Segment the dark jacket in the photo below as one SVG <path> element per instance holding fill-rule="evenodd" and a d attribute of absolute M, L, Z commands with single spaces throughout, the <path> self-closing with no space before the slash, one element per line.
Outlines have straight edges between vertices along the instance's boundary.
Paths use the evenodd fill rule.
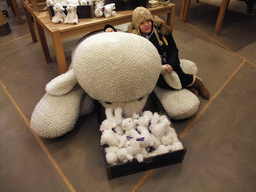
<path fill-rule="evenodd" d="M 160 45 L 154 32 L 154 30 L 149 34 L 142 34 L 142 37 L 143 36 L 151 41 L 157 49 L 160 55 L 162 60 L 162 64 L 169 64 L 173 67 L 173 71 L 174 71 L 178 74 L 182 87 L 184 88 L 191 84 L 192 84 L 194 78 L 193 75 L 188 74 L 184 73 L 182 69 L 181 70 L 180 62 L 178 54 L 178 50 L 170 29 L 168 25 L 166 25 L 164 21 L 160 18 L 154 15 L 152 23 L 152 26 L 156 29 L 158 36 L 163 43 L 163 45 Z M 168 85 L 164 79 L 162 75 L 161 74 L 157 83 L 158 86 L 165 89 L 174 89 Z M 128 28 L 128 32 L 141 35 L 140 34 L 141 33 L 137 29 L 133 27 L 135 26 L 131 23 Z"/>

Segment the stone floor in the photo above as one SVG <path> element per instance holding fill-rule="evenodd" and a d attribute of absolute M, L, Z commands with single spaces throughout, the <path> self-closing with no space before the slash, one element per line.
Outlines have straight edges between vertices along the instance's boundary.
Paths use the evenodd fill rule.
<path fill-rule="evenodd" d="M 29 121 L 34 108 L 45 92 L 44 87 L 53 78 L 59 75 L 58 69 L 51 40 L 47 37 L 50 52 L 53 59 L 52 63 L 45 63 L 39 42 L 33 43 L 23 14 L 24 24 L 19 25 L 5 1 L 0 0 L 0 8 L 8 10 L 9 14 L 7 20 L 13 32 L 8 35 L 0 37 L 0 152 L 0 191 L 18 191 L 22 192 L 35 191 L 81 191 L 112 192 L 135 191 L 142 192 L 149 191 L 206 192 L 232 191 L 254 192 L 256 185 L 256 119 L 256 26 L 256 19 L 254 15 L 246 14 L 246 3 L 236 0 L 231 0 L 219 36 L 214 35 L 213 32 L 221 0 L 200 0 L 200 3 L 191 2 L 187 24 L 179 22 L 180 0 L 172 0 L 176 5 L 176 15 L 173 34 L 180 52 L 180 58 L 192 60 L 197 64 L 200 76 L 211 92 L 211 97 L 208 101 L 199 97 L 201 104 L 197 113 L 192 117 L 185 120 L 172 122 L 187 149 L 187 153 L 182 163 L 118 178 L 108 181 L 104 160 L 99 141 L 100 140 L 99 125 L 96 113 L 79 119 L 74 129 L 69 134 L 57 139 L 41 139 L 29 129 Z M 71 52 L 80 36 L 63 40 L 66 57 L 69 63 Z"/>

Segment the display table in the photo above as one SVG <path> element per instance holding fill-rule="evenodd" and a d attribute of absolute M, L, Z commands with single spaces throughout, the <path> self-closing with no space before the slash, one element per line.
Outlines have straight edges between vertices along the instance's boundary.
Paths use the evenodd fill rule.
<path fill-rule="evenodd" d="M 44 31 L 48 32 L 51 36 L 54 47 L 56 57 L 60 73 L 65 73 L 68 69 L 65 56 L 64 49 L 62 43 L 62 39 L 98 30 L 103 29 L 106 24 L 109 24 L 114 26 L 133 21 L 132 20 L 132 10 L 126 11 L 118 11 L 114 17 L 104 18 L 105 17 L 97 18 L 79 19 L 79 23 L 74 25 L 70 24 L 55 24 L 51 22 L 50 16 L 48 11 L 44 11 L 40 12 L 32 10 L 30 6 L 26 1 L 22 1 L 23 3 L 24 9 L 26 13 L 26 17 L 30 14 L 33 16 L 38 34 L 40 43 L 41 45 L 46 62 L 51 62 L 51 60 L 46 40 Z M 167 23 L 173 30 L 175 8 L 175 4 L 170 4 L 165 6 L 153 8 L 149 8 L 152 14 L 159 15 L 167 14 Z M 33 26 L 29 24 L 32 38 L 34 37 Z M 31 19 L 27 18 L 28 22 L 32 22 Z"/>
<path fill-rule="evenodd" d="M 216 23 L 214 31 L 214 34 L 217 35 L 219 34 L 221 26 L 223 22 L 224 17 L 229 3 L 231 1 L 229 0 L 222 0 L 218 17 Z M 190 4 L 191 0 L 182 0 L 180 16 L 180 20 L 183 22 L 187 22 L 187 18 Z M 199 2 L 199 0 L 196 0 L 196 2 Z"/>

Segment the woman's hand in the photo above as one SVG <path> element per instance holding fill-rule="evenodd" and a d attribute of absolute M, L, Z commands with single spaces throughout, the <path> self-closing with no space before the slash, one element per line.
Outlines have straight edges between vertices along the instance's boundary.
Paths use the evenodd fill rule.
<path fill-rule="evenodd" d="M 168 73 L 172 73 L 173 69 L 171 65 L 167 64 L 165 64 L 166 68 L 165 69 Z"/>

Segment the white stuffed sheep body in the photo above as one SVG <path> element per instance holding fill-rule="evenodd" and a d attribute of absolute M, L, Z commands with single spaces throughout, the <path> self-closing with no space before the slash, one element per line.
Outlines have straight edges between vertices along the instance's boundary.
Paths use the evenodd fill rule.
<path fill-rule="evenodd" d="M 72 130 L 77 120 L 80 115 L 88 114 L 93 111 L 93 99 L 98 101 L 106 108 L 113 108 L 111 109 L 121 108 L 126 117 L 131 117 L 135 113 L 140 114 L 146 103 L 149 94 L 154 91 L 170 117 L 174 119 L 186 118 L 192 115 L 197 111 L 199 104 L 198 98 L 192 93 L 184 89 L 176 91 L 170 90 L 164 90 L 155 86 L 162 69 L 161 59 L 155 47 L 146 39 L 137 35 L 119 32 L 113 33 L 101 33 L 91 36 L 80 42 L 73 52 L 71 65 L 69 71 L 55 78 L 46 85 L 46 93 L 36 106 L 32 114 L 30 123 L 31 127 L 39 136 L 47 138 L 53 138 L 61 136 Z M 189 68 L 195 67 L 188 62 Z M 82 104 L 84 110 L 80 110 Z M 185 60 L 180 62 L 186 62 Z"/>

